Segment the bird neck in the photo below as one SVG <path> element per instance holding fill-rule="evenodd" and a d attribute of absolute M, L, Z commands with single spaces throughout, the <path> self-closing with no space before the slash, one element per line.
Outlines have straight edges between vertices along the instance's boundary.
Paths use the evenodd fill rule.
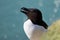
<path fill-rule="evenodd" d="M 46 30 L 48 27 L 48 26 L 43 20 L 39 19 L 40 20 L 33 20 L 35 19 L 31 20 L 33 24 L 39 25 L 44 27 Z"/>

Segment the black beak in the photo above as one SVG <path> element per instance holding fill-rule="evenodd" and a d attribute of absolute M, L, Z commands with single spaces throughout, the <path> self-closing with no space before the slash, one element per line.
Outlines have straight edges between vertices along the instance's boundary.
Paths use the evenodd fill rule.
<path fill-rule="evenodd" d="M 27 9 L 29 8 L 22 7 L 20 11 L 26 14 L 26 12 L 27 14 L 29 10 Z"/>

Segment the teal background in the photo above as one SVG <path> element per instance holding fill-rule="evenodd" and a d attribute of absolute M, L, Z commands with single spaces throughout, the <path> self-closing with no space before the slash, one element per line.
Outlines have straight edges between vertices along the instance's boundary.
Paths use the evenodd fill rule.
<path fill-rule="evenodd" d="M 0 40 L 28 40 L 28 39 L 25 34 L 23 28 L 23 24 L 27 17 L 26 18 L 26 14 L 25 16 L 24 14 L 20 12 L 20 8 L 22 7 L 33 8 L 37 8 L 41 10 L 43 15 L 43 20 L 49 25 L 51 25 L 53 21 L 60 19 L 60 0 L 0 0 Z"/>

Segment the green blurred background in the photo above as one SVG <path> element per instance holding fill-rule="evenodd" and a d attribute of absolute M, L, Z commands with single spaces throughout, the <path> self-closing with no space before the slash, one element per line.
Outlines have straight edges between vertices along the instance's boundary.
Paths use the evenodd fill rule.
<path fill-rule="evenodd" d="M 60 10 L 59 12 L 60 8 L 60 0 L 0 0 L 0 40 L 28 40 L 28 39 L 25 34 L 23 28 L 23 24 L 27 17 L 26 18 L 26 14 L 25 16 L 24 14 L 20 12 L 20 8 L 23 7 L 32 8 L 36 8 L 40 9 L 43 15 L 43 20 L 49 25 L 51 25 L 52 22 L 58 19 L 60 19 Z"/>

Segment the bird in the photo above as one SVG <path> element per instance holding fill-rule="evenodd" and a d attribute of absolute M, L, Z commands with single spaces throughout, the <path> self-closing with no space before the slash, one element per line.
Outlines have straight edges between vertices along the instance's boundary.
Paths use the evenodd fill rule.
<path fill-rule="evenodd" d="M 35 8 L 30 8 L 22 7 L 20 11 L 26 15 L 27 16 L 27 20 L 24 22 L 23 27 L 25 33 L 29 40 L 40 40 L 40 37 L 47 32 L 48 26 L 44 20 L 43 21 L 42 13 L 39 9 Z"/>

